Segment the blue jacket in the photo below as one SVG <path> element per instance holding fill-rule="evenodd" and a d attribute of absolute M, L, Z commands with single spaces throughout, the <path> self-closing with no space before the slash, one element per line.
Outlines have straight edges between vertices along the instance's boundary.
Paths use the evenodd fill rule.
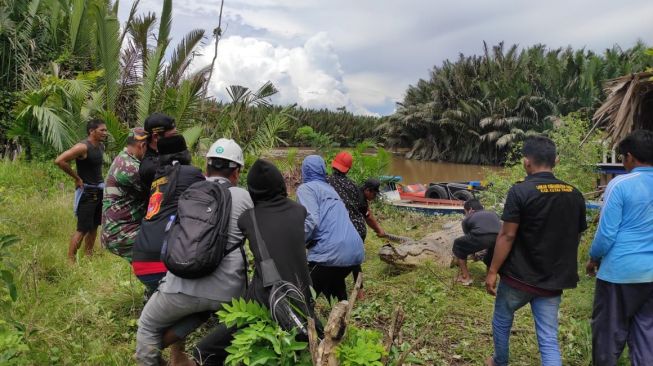
<path fill-rule="evenodd" d="M 609 183 L 606 190 L 598 229 L 590 250 L 590 258 L 601 262 L 597 277 L 602 280 L 614 283 L 638 283 L 653 282 L 653 167 L 637 167 L 628 174 L 618 176 Z"/>
<path fill-rule="evenodd" d="M 343 267 L 361 264 L 364 259 L 364 249 L 362 240 L 349 218 L 348 211 L 337 193 L 326 181 L 326 172 L 324 159 L 316 155 L 310 155 L 305 158 L 302 164 L 302 173 L 303 183 L 297 188 L 297 201 L 307 209 L 307 216 L 305 222 L 305 239 L 310 247 L 308 251 L 308 261 L 327 266 L 336 266 Z"/>

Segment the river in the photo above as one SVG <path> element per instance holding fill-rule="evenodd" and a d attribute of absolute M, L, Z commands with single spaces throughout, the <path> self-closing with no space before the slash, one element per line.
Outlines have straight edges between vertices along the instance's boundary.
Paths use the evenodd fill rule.
<path fill-rule="evenodd" d="M 406 159 L 400 155 L 393 155 L 391 163 L 388 169 L 388 174 L 402 176 L 403 182 L 407 184 L 452 181 L 462 181 L 483 180 L 488 170 L 495 171 L 501 169 L 500 167 L 450 163 L 414 160 Z M 280 148 L 272 150 L 270 156 L 273 160 L 283 158 L 287 152 L 287 148 Z M 309 148 L 298 148 L 298 159 L 315 152 Z"/>
<path fill-rule="evenodd" d="M 389 174 L 402 176 L 403 182 L 407 184 L 416 183 L 463 181 L 483 180 L 488 170 L 495 171 L 501 169 L 500 167 L 475 165 L 448 163 L 427 161 L 411 160 L 395 155 L 392 159 L 388 172 Z"/>

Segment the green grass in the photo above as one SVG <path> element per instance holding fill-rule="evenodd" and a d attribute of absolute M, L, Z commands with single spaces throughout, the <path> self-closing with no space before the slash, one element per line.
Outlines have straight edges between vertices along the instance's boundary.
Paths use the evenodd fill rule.
<path fill-rule="evenodd" d="M 3 319 L 15 319 L 29 348 L 17 361 L 22 364 L 111 365 L 131 364 L 135 343 L 136 321 L 142 306 L 142 287 L 132 274 L 128 263 L 96 246 L 96 255 L 91 258 L 79 256 L 79 264 L 72 266 L 66 262 L 67 244 L 76 223 L 71 211 L 72 182 L 50 165 L 15 163 L 0 163 L 0 234 L 17 234 L 22 241 L 11 249 L 20 298 L 10 308 L 0 308 Z M 480 262 L 472 264 L 471 269 L 475 282 L 468 288 L 453 284 L 457 270 L 428 265 L 410 270 L 395 269 L 380 261 L 377 252 L 383 242 L 372 233 L 366 243 L 367 257 L 364 266 L 366 299 L 357 303 L 353 317 L 361 327 L 385 329 L 395 305 L 402 305 L 407 315 L 402 335 L 404 347 L 419 341 L 414 354 L 429 365 L 481 365 L 484 359 L 492 353 L 491 334 L 492 297 L 486 294 L 483 286 L 484 268 Z M 588 365 L 591 343 L 589 321 L 591 314 L 593 281 L 582 274 L 579 288 L 564 293 L 560 314 L 560 341 L 565 365 Z M 511 365 L 529 365 L 540 364 L 533 324 L 529 308 L 525 307 L 517 313 L 511 343 Z M 440 227 L 442 220 L 376 207 L 376 215 L 387 232 L 418 238 Z M 581 258 L 585 258 L 589 238 L 585 236 Z"/>
<path fill-rule="evenodd" d="M 486 293 L 484 285 L 485 266 L 480 262 L 471 264 L 470 269 L 475 282 L 469 288 L 454 283 L 458 269 L 441 268 L 434 265 L 428 265 L 408 270 L 395 269 L 380 261 L 376 254 L 383 243 L 375 238 L 366 243 L 368 256 L 364 267 L 366 278 L 365 284 L 367 299 L 356 306 L 355 317 L 360 326 L 386 327 L 395 305 L 401 304 L 407 315 L 403 331 L 405 340 L 410 342 L 421 341 L 416 355 L 432 365 L 480 365 L 492 352 L 491 322 L 494 298 Z M 560 342 L 563 354 L 563 365 L 588 365 L 590 360 L 591 336 L 589 325 L 592 303 L 593 281 L 582 274 L 578 288 L 564 293 L 560 313 Z M 539 356 L 533 322 L 529 307 L 525 306 L 516 313 L 511 340 L 511 365 L 530 365 L 539 364 Z M 446 219 L 437 220 L 416 215 L 399 214 L 386 208 L 378 215 L 386 231 L 418 238 L 429 232 L 437 230 Z M 587 238 L 582 245 L 588 245 Z"/>

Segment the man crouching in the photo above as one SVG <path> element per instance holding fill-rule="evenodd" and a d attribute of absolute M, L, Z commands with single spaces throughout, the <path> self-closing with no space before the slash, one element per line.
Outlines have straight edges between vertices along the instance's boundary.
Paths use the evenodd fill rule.
<path fill-rule="evenodd" d="M 497 214 L 491 211 L 486 211 L 480 202 L 476 199 L 470 199 L 464 203 L 465 218 L 462 222 L 462 228 L 465 235 L 454 240 L 453 249 L 455 260 L 460 269 L 461 273 L 456 281 L 465 286 L 469 286 L 473 282 L 467 266 L 467 259 L 469 255 L 485 250 L 487 250 L 487 254 L 485 255 L 484 262 L 488 268 L 491 261 L 492 253 L 495 241 L 501 226 L 500 220 Z"/>

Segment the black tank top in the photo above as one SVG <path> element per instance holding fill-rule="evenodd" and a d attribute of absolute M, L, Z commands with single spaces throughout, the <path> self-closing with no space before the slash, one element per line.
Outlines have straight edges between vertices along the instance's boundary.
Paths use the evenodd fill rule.
<path fill-rule="evenodd" d="M 84 159 L 76 159 L 77 173 L 85 184 L 96 185 L 103 182 L 102 172 L 102 168 L 104 148 L 103 144 L 101 143 L 97 146 L 95 146 L 87 140 L 82 141 L 87 147 L 87 157 Z"/>

